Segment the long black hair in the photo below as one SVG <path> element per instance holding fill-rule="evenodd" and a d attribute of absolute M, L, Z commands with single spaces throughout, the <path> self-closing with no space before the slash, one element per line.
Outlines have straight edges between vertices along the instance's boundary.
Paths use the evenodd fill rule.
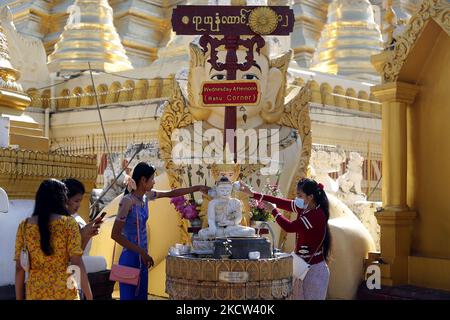
<path fill-rule="evenodd" d="M 320 206 L 325 215 L 326 219 L 326 230 L 325 237 L 323 243 L 323 253 L 325 260 L 328 260 L 331 244 L 331 237 L 330 230 L 328 225 L 329 213 L 329 203 L 328 198 L 322 186 L 314 180 L 310 179 L 303 179 L 298 182 L 297 189 L 303 191 L 307 195 L 313 195 L 313 198 L 316 204 Z"/>
<path fill-rule="evenodd" d="M 132 178 L 135 182 L 137 186 L 138 185 L 142 177 L 145 177 L 145 179 L 149 179 L 156 171 L 155 167 L 152 165 L 150 165 L 145 162 L 140 162 L 133 168 Z M 129 192 L 127 188 L 125 188 L 124 195 L 128 194 Z"/>
<path fill-rule="evenodd" d="M 50 179 L 48 180 L 44 180 L 40 185 L 36 194 L 34 211 L 32 215 L 37 216 L 40 235 L 40 246 L 45 255 L 50 256 L 53 252 L 50 242 L 51 236 L 49 225 L 51 215 L 53 214 L 69 216 L 66 204 L 67 200 L 67 187 L 61 181 L 54 179 Z"/>
<path fill-rule="evenodd" d="M 67 178 L 69 179 L 63 179 L 62 181 L 66 186 L 68 190 L 67 196 L 69 199 L 79 194 L 83 195 L 85 192 L 85 188 L 83 184 L 83 183 L 78 180 L 71 178 Z"/>

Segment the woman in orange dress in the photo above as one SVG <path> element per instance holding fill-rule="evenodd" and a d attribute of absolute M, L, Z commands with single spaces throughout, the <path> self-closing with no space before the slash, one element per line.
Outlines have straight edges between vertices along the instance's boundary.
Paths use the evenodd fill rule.
<path fill-rule="evenodd" d="M 81 288 L 87 300 L 92 300 L 92 294 L 83 262 L 81 258 L 83 251 L 81 247 L 81 237 L 78 225 L 74 218 L 69 216 L 67 210 L 67 189 L 63 183 L 55 179 L 50 179 L 42 182 L 37 192 L 34 211 L 32 217 L 21 222 L 17 230 L 15 253 L 16 267 L 15 288 L 17 301 L 26 298 L 28 300 L 72 300 L 79 299 L 78 291 L 69 279 L 68 264 L 74 265 L 74 270 L 78 269 L 81 282 Z M 25 287 L 25 271 L 22 267 L 20 261 L 21 251 L 25 246 L 29 253 L 29 276 Z"/>

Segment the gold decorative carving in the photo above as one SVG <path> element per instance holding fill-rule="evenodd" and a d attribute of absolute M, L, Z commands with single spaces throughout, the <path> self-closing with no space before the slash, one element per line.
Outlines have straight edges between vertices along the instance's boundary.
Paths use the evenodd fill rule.
<path fill-rule="evenodd" d="M 207 300 L 212 299 L 228 300 L 245 299 L 285 299 L 289 298 L 292 292 L 292 257 L 288 255 L 283 257 L 271 259 L 261 259 L 256 261 L 244 260 L 234 260 L 208 259 L 184 257 L 176 257 L 168 256 L 166 262 L 166 291 L 169 295 L 169 299 L 203 299 Z M 237 283 L 222 281 L 219 280 L 220 272 L 230 272 L 249 272 L 249 277 L 246 283 Z M 184 273 L 183 269 L 191 270 L 196 269 L 195 273 L 200 275 L 200 278 L 194 279 L 192 277 L 184 278 Z"/>
<path fill-rule="evenodd" d="M 300 159 L 297 165 L 296 172 L 292 181 L 297 181 L 301 178 L 306 177 L 306 171 L 308 166 L 311 153 L 312 138 L 311 135 L 311 123 L 310 121 L 308 104 L 311 98 L 311 92 L 309 82 L 301 90 L 285 107 L 278 124 L 297 129 L 302 142 L 302 149 L 299 157 Z M 295 183 L 290 186 L 287 196 L 290 197 L 294 197 L 296 193 L 296 186 Z"/>
<path fill-rule="evenodd" d="M 421 4 L 419 10 L 410 19 L 403 33 L 398 38 L 393 53 L 383 67 L 382 78 L 384 83 L 397 81 L 401 68 L 405 63 L 408 56 L 416 41 L 420 36 L 429 20 L 432 19 L 450 36 L 450 7 L 447 0 L 424 0 Z"/>
<path fill-rule="evenodd" d="M 301 89 L 300 93 L 285 106 L 284 111 L 278 124 L 297 129 L 302 142 L 302 150 L 300 151 L 299 160 L 295 169 L 295 173 L 291 181 L 287 197 L 290 198 L 294 198 L 296 194 L 296 187 L 297 181 L 307 176 L 307 170 L 311 154 L 312 138 L 308 104 L 311 100 L 311 83 L 307 82 L 305 86 Z M 287 234 L 283 229 L 280 234 L 280 243 L 284 244 Z M 292 215 L 287 212 L 285 214 L 289 219 Z"/>
<path fill-rule="evenodd" d="M 276 97 L 275 104 L 274 106 L 267 104 L 263 105 L 261 115 L 262 118 L 269 123 L 275 123 L 279 120 L 282 113 L 284 109 L 284 101 L 286 93 L 287 81 L 286 73 L 290 63 L 292 56 L 292 50 L 289 50 L 288 52 L 280 56 L 270 60 L 270 68 L 275 68 L 279 70 L 283 76 L 281 79 L 281 86 Z"/>
<path fill-rule="evenodd" d="M 186 127 L 193 123 L 193 118 L 186 105 L 186 103 L 182 95 L 181 90 L 178 84 L 175 84 L 174 94 L 172 99 L 166 107 L 160 121 L 160 128 L 158 133 L 160 144 L 161 159 L 166 159 L 166 170 L 168 175 L 171 188 L 177 188 L 181 186 L 181 181 L 180 179 L 181 175 L 180 168 L 176 166 L 172 158 L 172 146 L 173 148 L 171 137 L 174 129 Z"/>
<path fill-rule="evenodd" d="M 271 9 L 267 7 L 259 7 L 253 10 L 252 10 L 248 18 L 249 22 L 248 23 L 251 30 L 256 33 L 262 35 L 266 35 L 271 33 L 277 28 L 278 22 L 278 16 L 276 12 Z"/>
<path fill-rule="evenodd" d="M 50 178 L 55 178 L 60 179 L 68 177 L 76 178 L 93 186 L 93 184 L 97 176 L 97 170 L 96 157 L 90 156 L 72 156 L 23 150 L 17 150 L 5 148 L 0 148 L 0 185 L 7 191 L 10 198 L 30 199 L 34 198 L 36 190 L 43 179 Z"/>
<path fill-rule="evenodd" d="M 239 164 L 217 164 L 215 163 L 211 165 L 211 173 L 214 180 L 217 181 L 220 179 L 223 174 L 227 175 L 230 181 L 234 182 L 235 181 L 239 179 L 241 167 Z"/>

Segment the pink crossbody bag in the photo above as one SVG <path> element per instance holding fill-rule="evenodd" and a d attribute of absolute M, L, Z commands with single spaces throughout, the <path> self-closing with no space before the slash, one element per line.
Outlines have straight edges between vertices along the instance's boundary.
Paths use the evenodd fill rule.
<path fill-rule="evenodd" d="M 118 264 L 114 264 L 114 261 L 116 244 L 115 242 L 113 251 L 112 264 L 109 280 L 121 283 L 126 284 L 137 286 L 139 286 L 141 261 L 141 257 L 139 257 L 140 264 L 140 268 L 125 266 Z M 136 211 L 137 230 L 138 244 L 140 248 L 140 240 L 139 217 Z"/>

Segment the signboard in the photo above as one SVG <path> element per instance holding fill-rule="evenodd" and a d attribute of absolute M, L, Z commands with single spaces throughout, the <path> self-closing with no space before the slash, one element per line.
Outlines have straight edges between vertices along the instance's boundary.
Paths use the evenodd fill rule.
<path fill-rule="evenodd" d="M 242 105 L 249 106 L 256 106 L 259 102 L 260 96 L 259 83 L 255 81 L 248 81 L 240 80 L 242 81 L 231 80 L 229 81 L 208 81 L 203 83 L 201 92 L 203 105 L 209 107 L 218 107 Z"/>
<path fill-rule="evenodd" d="M 257 34 L 262 35 L 289 35 L 293 30 L 295 20 L 293 10 L 286 6 L 186 6 L 180 5 L 173 10 L 172 21 L 173 30 L 179 35 L 201 35 L 205 34 L 214 35 L 253 35 Z"/>
<path fill-rule="evenodd" d="M 219 274 L 219 280 L 223 282 L 236 283 L 244 283 L 248 281 L 249 280 L 249 276 L 248 272 L 231 272 L 221 271 Z"/>

